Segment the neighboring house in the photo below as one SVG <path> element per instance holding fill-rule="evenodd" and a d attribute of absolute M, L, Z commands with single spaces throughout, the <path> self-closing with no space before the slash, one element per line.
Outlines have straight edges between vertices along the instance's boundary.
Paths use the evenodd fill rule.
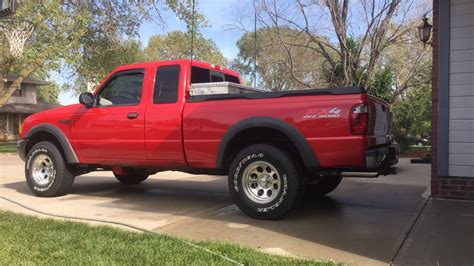
<path fill-rule="evenodd" d="M 20 126 L 24 118 L 32 114 L 59 106 L 58 105 L 49 103 L 37 102 L 37 90 L 39 86 L 47 85 L 50 83 L 29 77 L 25 78 L 19 89 L 16 90 L 2 107 L 0 107 L 0 141 L 14 140 L 18 138 Z M 15 80 L 15 75 L 7 75 L 7 87 Z"/>
<path fill-rule="evenodd" d="M 433 87 L 432 98 L 433 102 L 432 131 L 433 156 L 432 171 L 432 193 L 434 197 L 463 199 L 474 199 L 474 0 L 434 0 L 433 11 L 434 30 L 433 35 Z"/>

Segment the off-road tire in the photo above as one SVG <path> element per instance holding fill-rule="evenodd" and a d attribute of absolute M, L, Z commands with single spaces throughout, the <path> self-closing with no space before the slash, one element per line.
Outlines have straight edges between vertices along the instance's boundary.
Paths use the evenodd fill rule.
<path fill-rule="evenodd" d="M 298 162 L 294 161 L 287 151 L 265 144 L 255 144 L 244 149 L 235 156 L 229 170 L 228 183 L 228 187 L 232 200 L 240 209 L 244 213 L 251 217 L 259 219 L 279 219 L 291 211 L 301 197 L 300 197 L 303 188 L 301 175 L 298 169 Z M 273 201 L 271 196 L 266 200 L 272 200 L 264 203 L 257 202 L 255 195 L 253 200 L 250 194 L 250 188 L 244 188 L 243 178 L 252 182 L 257 183 L 258 187 L 253 191 L 257 190 L 257 194 L 264 190 L 259 190 L 261 184 L 272 189 L 274 184 L 278 182 L 280 190 L 275 190 Z M 268 176 L 262 176 L 267 173 L 264 173 L 258 178 L 258 182 L 249 179 L 251 175 L 245 175 L 249 177 L 243 177 L 245 173 L 249 173 L 249 168 L 261 163 L 266 164 L 271 166 L 269 173 L 277 173 L 278 178 L 270 179 L 271 186 L 267 184 Z M 253 168 L 259 170 L 257 166 Z"/>
<path fill-rule="evenodd" d="M 308 184 L 306 185 L 305 196 L 308 198 L 320 198 L 330 193 L 336 189 L 340 184 L 342 180 L 342 176 L 326 176 L 319 182 L 315 184 Z"/>
<path fill-rule="evenodd" d="M 68 194 L 74 181 L 75 177 L 73 173 L 68 168 L 68 166 L 61 152 L 53 143 L 47 141 L 43 141 L 35 144 L 29 151 L 26 159 L 25 170 L 26 181 L 30 189 L 36 196 L 43 197 L 54 197 Z M 49 168 L 43 172 L 44 168 Z M 40 179 L 44 176 L 44 180 Z"/>
<path fill-rule="evenodd" d="M 142 170 L 134 169 L 126 169 L 123 174 L 119 174 L 115 172 L 114 171 L 114 176 L 115 176 L 117 180 L 124 184 L 128 184 L 130 185 L 142 183 L 144 181 L 149 177 L 149 173 L 146 172 Z"/>

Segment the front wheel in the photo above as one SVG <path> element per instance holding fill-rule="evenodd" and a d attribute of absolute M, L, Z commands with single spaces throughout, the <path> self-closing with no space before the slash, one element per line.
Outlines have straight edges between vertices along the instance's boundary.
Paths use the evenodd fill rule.
<path fill-rule="evenodd" d="M 68 193 L 74 181 L 75 176 L 68 168 L 62 154 L 54 144 L 50 142 L 44 141 L 34 145 L 28 153 L 25 168 L 25 174 L 27 183 L 30 189 L 36 196 L 45 197 L 52 197 L 64 195 Z"/>
<path fill-rule="evenodd" d="M 234 202 L 240 209 L 244 213 L 254 218 L 263 219 L 277 219 L 282 217 L 290 211 L 296 204 L 302 191 L 302 184 L 298 169 L 295 162 L 290 157 L 287 153 L 273 146 L 262 144 L 256 144 L 248 147 L 241 151 L 234 159 L 229 170 L 228 185 L 231 196 Z"/>

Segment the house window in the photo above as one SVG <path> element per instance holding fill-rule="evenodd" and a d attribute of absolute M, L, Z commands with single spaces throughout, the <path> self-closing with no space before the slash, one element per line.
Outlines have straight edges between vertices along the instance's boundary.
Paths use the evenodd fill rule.
<path fill-rule="evenodd" d="M 20 116 L 15 114 L 9 114 L 11 115 L 7 115 L 7 134 L 17 136 L 19 135 L 20 124 L 21 120 Z"/>
<path fill-rule="evenodd" d="M 22 83 L 18 89 L 14 91 L 15 92 L 11 95 L 13 96 L 20 97 L 25 96 L 25 90 L 26 92 L 25 84 Z M 7 87 L 11 85 L 11 82 L 7 84 Z"/>

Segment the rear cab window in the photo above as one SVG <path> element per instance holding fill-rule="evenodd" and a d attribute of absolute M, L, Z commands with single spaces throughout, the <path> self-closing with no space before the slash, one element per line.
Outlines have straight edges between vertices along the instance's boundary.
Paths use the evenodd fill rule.
<path fill-rule="evenodd" d="M 153 104 L 166 104 L 177 103 L 179 94 L 180 76 L 182 70 L 180 65 L 166 65 L 157 67 L 153 91 Z M 233 75 L 204 67 L 192 66 L 191 71 L 191 84 L 221 82 L 228 82 L 240 84 L 240 80 L 238 76 Z"/>
<path fill-rule="evenodd" d="M 240 84 L 240 81 L 238 77 L 232 75 L 217 71 L 205 68 L 194 66 L 192 66 L 191 75 L 191 84 L 203 83 L 224 82 L 228 82 Z"/>

